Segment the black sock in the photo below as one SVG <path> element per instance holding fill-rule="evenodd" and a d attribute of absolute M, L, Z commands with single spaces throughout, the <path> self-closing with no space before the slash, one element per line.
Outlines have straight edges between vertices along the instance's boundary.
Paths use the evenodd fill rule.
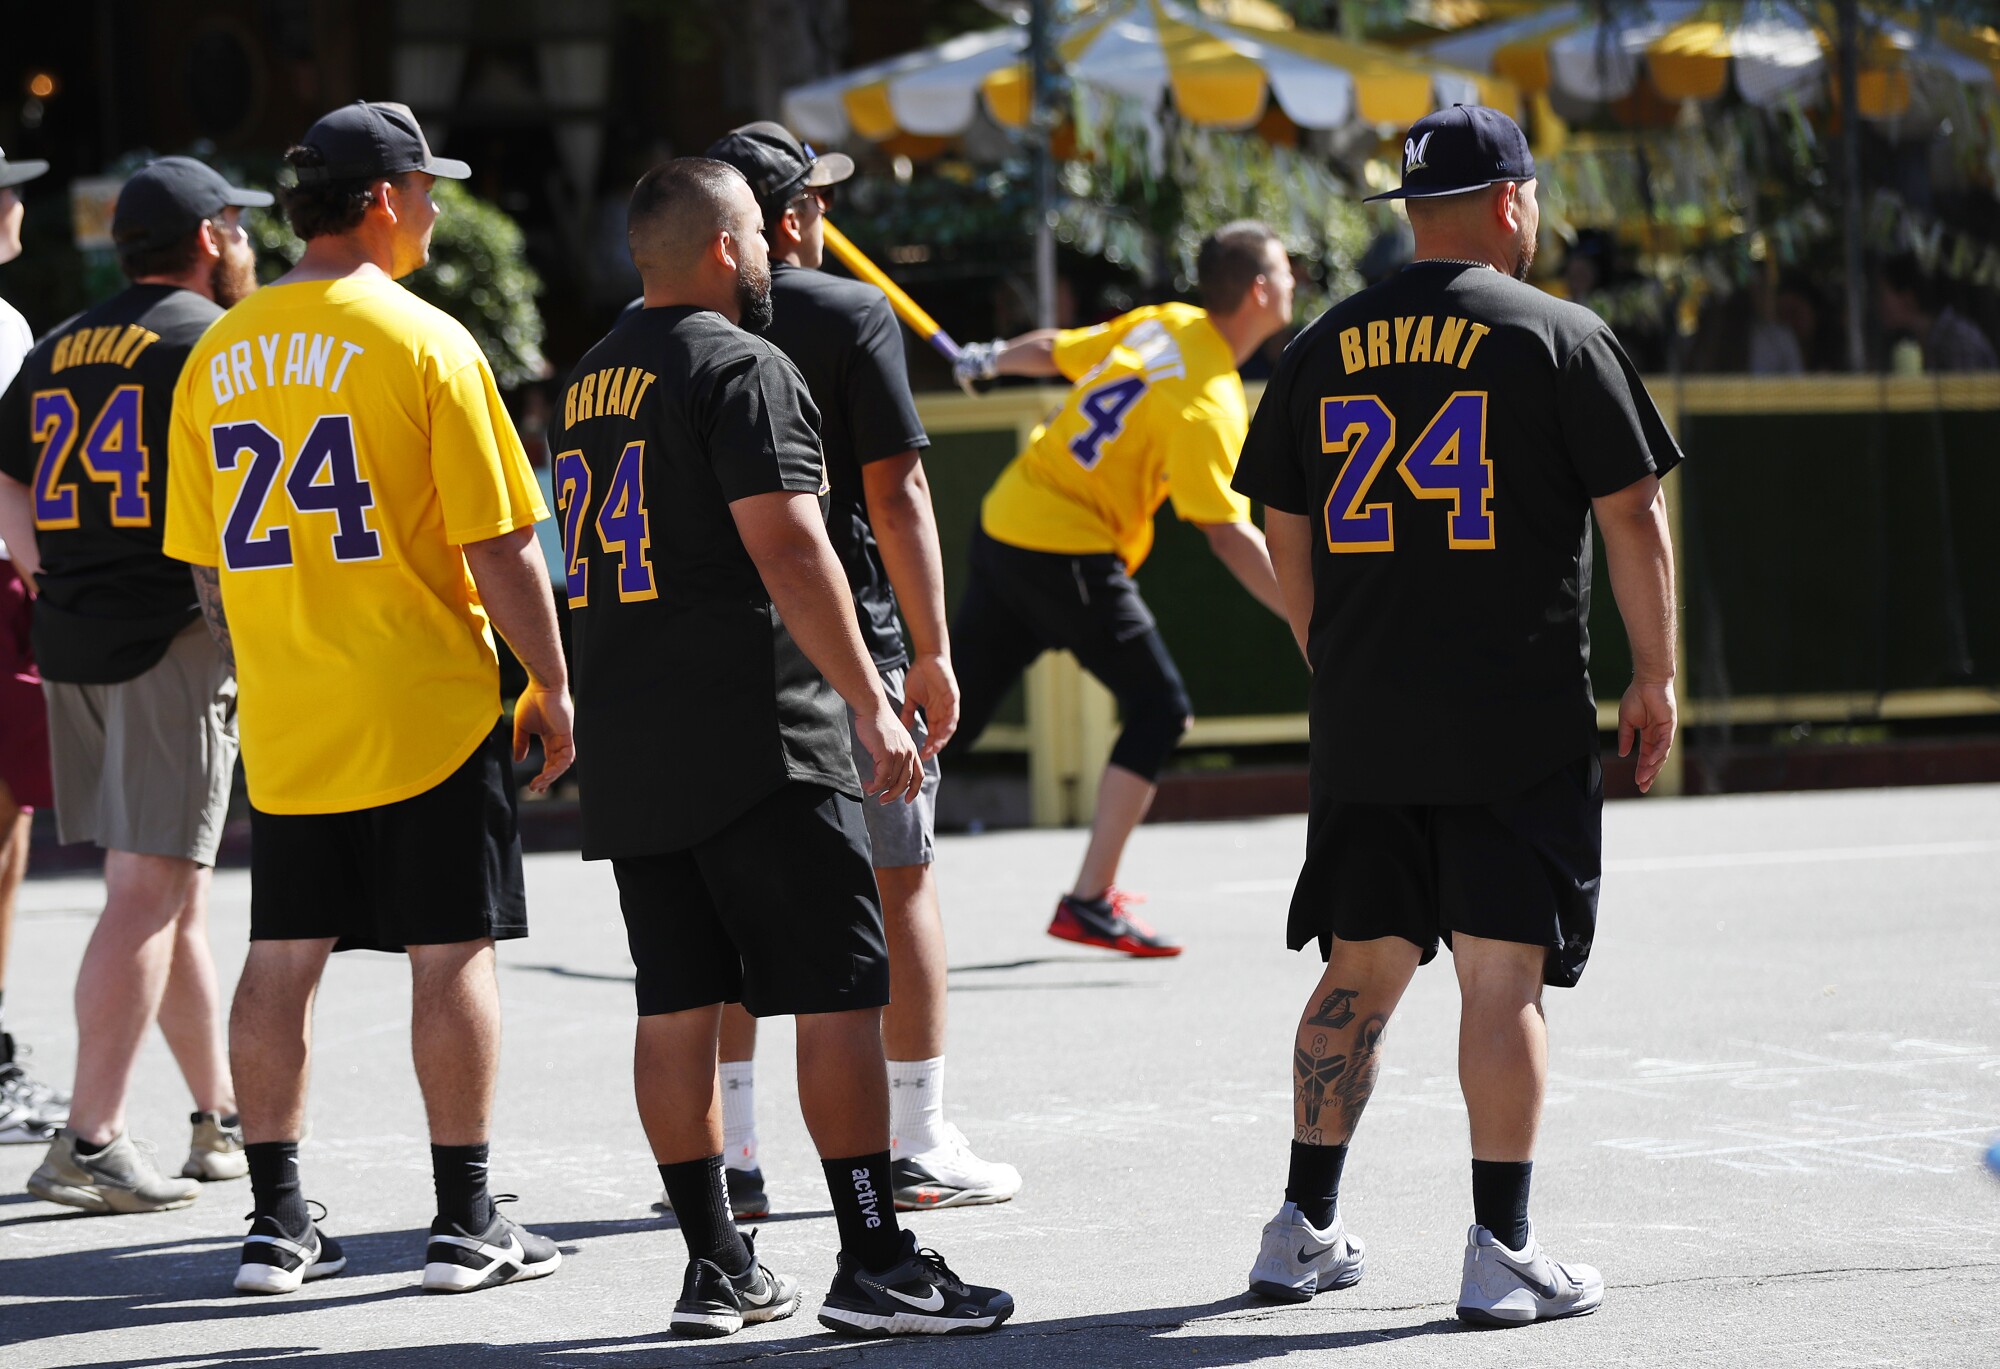
<path fill-rule="evenodd" d="M 838 1227 L 842 1251 L 871 1273 L 886 1270 L 900 1262 L 906 1253 L 894 1209 L 889 1151 L 843 1159 L 822 1159 L 822 1163 Z"/>
<path fill-rule="evenodd" d="M 298 1168 L 298 1143 L 294 1141 L 250 1143 L 245 1148 L 253 1197 L 253 1217 L 274 1217 L 288 1236 L 302 1237 L 311 1221 L 301 1190 Z"/>
<path fill-rule="evenodd" d="M 73 1136 L 72 1143 L 74 1153 L 86 1157 L 98 1154 L 108 1146 L 109 1142 L 103 1143 L 91 1143 L 86 1141 L 80 1136 Z"/>
<path fill-rule="evenodd" d="M 1348 1149 L 1347 1145 L 1312 1145 L 1294 1141 L 1291 1145 L 1290 1161 L 1285 1200 L 1294 1204 L 1311 1226 L 1323 1230 L 1331 1224 L 1337 1211 L 1339 1185 Z"/>
<path fill-rule="evenodd" d="M 468 1146 L 430 1146 L 439 1215 L 465 1232 L 481 1233 L 492 1224 L 494 1208 L 488 1190 L 489 1144 L 482 1143 Z"/>
<path fill-rule="evenodd" d="M 719 1154 L 705 1158 L 658 1166 L 659 1173 L 688 1248 L 690 1259 L 710 1260 L 726 1273 L 738 1274 L 748 1270 L 751 1256 L 732 1217 L 726 1192 L 723 1157 Z"/>
<path fill-rule="evenodd" d="M 1484 1227 L 1509 1249 L 1519 1251 L 1525 1246 L 1529 1236 L 1528 1207 L 1533 1163 L 1529 1162 L 1480 1161 L 1472 1160 L 1472 1183 L 1476 1222 Z"/>

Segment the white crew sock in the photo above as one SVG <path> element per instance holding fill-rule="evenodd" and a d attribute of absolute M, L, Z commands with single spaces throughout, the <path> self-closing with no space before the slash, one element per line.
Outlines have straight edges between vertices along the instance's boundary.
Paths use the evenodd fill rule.
<path fill-rule="evenodd" d="M 944 1143 L 945 1137 L 942 1111 L 944 1058 L 940 1057 L 916 1061 L 888 1061 L 890 1096 L 891 1157 L 896 1159 L 930 1150 Z"/>
<path fill-rule="evenodd" d="M 754 1102 L 754 1061 L 720 1062 L 719 1071 L 723 1106 L 724 1154 L 725 1167 L 740 1170 L 754 1169 L 757 1163 L 757 1142 Z"/>

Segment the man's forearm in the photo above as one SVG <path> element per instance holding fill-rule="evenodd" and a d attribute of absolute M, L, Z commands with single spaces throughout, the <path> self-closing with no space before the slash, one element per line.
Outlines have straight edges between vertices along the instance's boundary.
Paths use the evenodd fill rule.
<path fill-rule="evenodd" d="M 1281 591 L 1285 615 L 1302 654 L 1307 656 L 1310 628 L 1315 602 L 1315 589 L 1312 574 L 1312 520 L 1307 517 L 1266 508 L 1265 527 L 1270 561 Z"/>
<path fill-rule="evenodd" d="M 1676 672 L 1676 609 L 1674 585 L 1675 571 L 1663 491 L 1656 490 L 1650 503 L 1640 508 L 1610 507 L 1600 500 L 1595 512 L 1605 547 L 1613 593 L 1626 629 L 1634 670 L 1634 679 L 1648 684 L 1672 681 Z"/>
<path fill-rule="evenodd" d="M 31 586 L 40 574 L 39 548 L 36 536 L 31 493 L 28 487 L 8 476 L 0 474 L 0 541 L 4 541 L 17 570 Z"/>
<path fill-rule="evenodd" d="M 862 639 L 853 606 L 851 590 L 835 553 L 822 535 L 816 539 L 800 536 L 753 553 L 760 576 L 790 636 L 846 703 L 858 713 L 873 713 L 886 704 L 879 675 Z"/>
<path fill-rule="evenodd" d="M 567 688 L 567 673 L 548 575 L 532 526 L 488 540 L 466 545 L 463 551 L 488 617 L 536 685 L 552 690 Z"/>
<path fill-rule="evenodd" d="M 942 562 L 932 499 L 921 461 L 915 451 L 862 467 L 869 516 L 892 588 L 907 626 L 914 656 L 950 656 Z"/>
<path fill-rule="evenodd" d="M 1050 378 L 1062 374 L 1052 358 L 1057 331 L 1052 329 L 1038 329 L 1003 342 L 995 358 L 995 368 L 998 374 Z"/>
<path fill-rule="evenodd" d="M 1228 524 L 1206 524 L 1201 526 L 1213 552 L 1239 582 L 1263 605 L 1281 618 L 1286 617 L 1286 606 L 1277 581 L 1264 535 L 1250 522 Z"/>
<path fill-rule="evenodd" d="M 236 671 L 237 665 L 233 647 L 233 640 L 224 610 L 219 580 L 219 570 L 215 567 L 191 565 L 190 570 L 203 616 L 211 636 L 232 673 Z"/>

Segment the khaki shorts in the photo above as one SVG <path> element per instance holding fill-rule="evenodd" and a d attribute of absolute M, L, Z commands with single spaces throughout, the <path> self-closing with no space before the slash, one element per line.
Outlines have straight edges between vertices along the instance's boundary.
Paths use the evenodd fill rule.
<path fill-rule="evenodd" d="M 177 858 L 213 865 L 225 821 L 237 749 L 235 681 L 203 622 L 197 621 L 178 634 L 159 663 L 132 680 L 106 686 L 45 682 L 58 830 L 63 843 L 91 842 L 104 849 Z"/>

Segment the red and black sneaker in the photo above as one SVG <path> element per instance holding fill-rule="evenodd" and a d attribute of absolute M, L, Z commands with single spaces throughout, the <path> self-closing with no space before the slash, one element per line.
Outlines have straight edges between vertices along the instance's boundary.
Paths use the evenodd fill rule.
<path fill-rule="evenodd" d="M 1047 933 L 1053 937 L 1116 951 L 1138 958 L 1173 957 L 1182 953 L 1181 945 L 1158 934 L 1150 926 L 1130 913 L 1130 906 L 1144 897 L 1113 888 L 1097 899 L 1084 899 L 1071 894 L 1061 898 Z"/>

